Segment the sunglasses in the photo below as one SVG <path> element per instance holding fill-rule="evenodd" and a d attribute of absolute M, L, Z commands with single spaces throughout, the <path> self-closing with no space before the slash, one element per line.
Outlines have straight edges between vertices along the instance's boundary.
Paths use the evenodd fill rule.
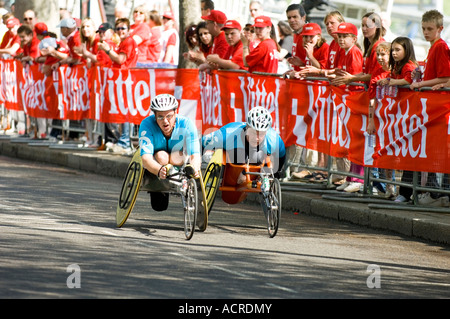
<path fill-rule="evenodd" d="M 24 18 L 24 22 L 25 21 L 31 20 L 30 21 L 34 19 L 32 18 Z"/>
<path fill-rule="evenodd" d="M 135 12 L 133 13 L 144 14 L 144 12 L 138 11 L 134 11 Z"/>
<path fill-rule="evenodd" d="M 254 33 L 255 32 L 254 29 L 252 29 L 244 28 L 244 31 Z"/>
<path fill-rule="evenodd" d="M 126 30 L 129 28 L 125 27 L 116 27 L 115 30 L 118 31 L 122 30 Z"/>

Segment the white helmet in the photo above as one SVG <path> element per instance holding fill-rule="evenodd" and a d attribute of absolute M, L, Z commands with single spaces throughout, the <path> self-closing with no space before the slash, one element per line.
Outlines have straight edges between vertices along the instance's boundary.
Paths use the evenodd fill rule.
<path fill-rule="evenodd" d="M 171 110 L 179 108 L 178 107 L 178 102 L 174 96 L 170 94 L 159 94 L 152 99 L 150 109 L 153 111 L 167 111 Z"/>
<path fill-rule="evenodd" d="M 247 119 L 247 125 L 257 131 L 267 131 L 272 125 L 272 118 L 269 111 L 263 107 L 259 106 L 252 109 L 248 112 Z"/>

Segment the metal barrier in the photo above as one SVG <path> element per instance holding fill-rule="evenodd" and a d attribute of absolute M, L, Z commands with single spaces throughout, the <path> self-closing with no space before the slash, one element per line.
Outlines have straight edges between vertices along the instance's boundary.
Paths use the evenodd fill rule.
<path fill-rule="evenodd" d="M 415 171 L 411 172 L 413 181 L 409 182 L 402 181 L 402 174 L 394 174 L 395 180 L 379 177 L 375 177 L 372 171 L 378 168 L 364 167 L 364 175 L 362 176 L 346 171 L 340 171 L 333 163 L 336 158 L 325 154 L 327 161 L 327 166 L 321 166 L 307 165 L 309 163 L 293 162 L 288 158 L 286 169 L 288 177 L 291 169 L 304 169 L 312 172 L 317 171 L 322 171 L 327 173 L 327 177 L 326 181 L 313 183 L 305 180 L 298 180 L 286 178 L 282 181 L 283 190 L 292 191 L 300 191 L 321 193 L 324 199 L 367 203 L 369 208 L 376 209 L 388 209 L 414 211 L 421 211 L 449 213 L 450 208 L 446 207 L 436 207 L 420 205 L 418 199 L 420 193 L 426 192 L 450 196 L 450 174 L 438 173 L 429 173 L 435 175 L 440 187 L 432 187 L 436 185 L 423 185 L 424 181 L 420 177 L 420 172 Z M 377 196 L 374 191 L 374 183 L 381 183 L 394 185 L 398 188 L 402 187 L 412 189 L 411 202 L 398 202 Z M 357 178 L 363 180 L 362 186 L 360 192 L 352 193 L 340 192 L 335 190 L 336 186 L 332 182 L 331 175 L 337 175 Z M 327 78 L 309 77 L 305 80 L 328 81 Z M 424 87 L 418 91 L 432 90 L 432 87 Z M 354 85 L 361 86 L 361 83 L 352 83 L 348 85 Z M 450 88 L 444 88 L 439 91 L 450 91 Z M 409 86 L 399 86 L 399 88 L 409 88 Z M 309 149 L 302 147 L 302 152 Z M 401 171 L 392 170 L 396 173 Z M 313 150 L 308 150 L 310 151 L 320 153 Z M 363 86 L 367 89 L 367 85 Z"/>

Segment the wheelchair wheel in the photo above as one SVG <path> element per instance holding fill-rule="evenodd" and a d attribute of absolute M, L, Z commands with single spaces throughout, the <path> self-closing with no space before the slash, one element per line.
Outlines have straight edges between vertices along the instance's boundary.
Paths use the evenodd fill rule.
<path fill-rule="evenodd" d="M 277 234 L 279 224 L 281 215 L 281 188 L 280 183 L 278 179 L 273 179 L 268 196 L 268 202 L 269 207 L 267 207 L 267 215 L 268 229 L 269 237 L 272 238 Z"/>
<path fill-rule="evenodd" d="M 190 178 L 187 183 L 187 187 L 185 195 L 183 195 L 184 211 L 184 227 L 185 235 L 187 240 L 191 239 L 194 233 L 196 224 L 196 220 L 198 211 L 198 197 L 197 186 L 196 182 L 194 178 Z"/>
<path fill-rule="evenodd" d="M 199 187 L 201 194 L 202 195 L 201 200 L 198 206 L 198 213 L 196 222 L 199 231 L 203 232 L 207 229 L 208 219 L 207 202 L 205 188 L 202 175 L 200 174 L 198 181 Z"/>
<path fill-rule="evenodd" d="M 138 194 L 140 189 L 140 185 L 144 174 L 144 169 L 143 167 L 139 149 L 135 153 L 128 167 L 122 186 L 117 207 L 116 214 L 116 223 L 117 227 L 121 227 L 126 221 L 133 208 Z"/>
<path fill-rule="evenodd" d="M 220 185 L 219 184 L 221 176 L 222 168 L 221 164 L 214 163 L 210 163 L 207 168 L 205 172 L 204 182 L 206 198 L 207 202 L 207 208 L 208 214 L 210 213 L 218 190 Z"/>

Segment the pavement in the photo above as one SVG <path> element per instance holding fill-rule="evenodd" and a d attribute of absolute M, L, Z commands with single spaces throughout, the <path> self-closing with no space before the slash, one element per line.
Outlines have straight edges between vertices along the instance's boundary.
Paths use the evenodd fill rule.
<path fill-rule="evenodd" d="M 324 188 L 322 184 L 309 184 L 297 182 L 282 182 L 282 202 L 283 212 L 290 212 L 296 214 L 308 214 L 359 225 L 372 229 L 387 231 L 409 237 L 439 244 L 450 245 L 450 209 L 428 207 L 419 207 L 401 203 L 397 204 L 387 200 L 360 195 L 350 195 L 330 189 Z M 123 178 L 131 158 L 130 156 L 119 155 L 106 151 L 100 151 L 94 148 L 88 148 L 75 142 L 50 142 L 45 139 L 31 139 L 23 137 L 0 135 L 0 155 L 32 161 L 48 163 L 74 169 L 112 177 Z M 258 197 L 249 195 L 247 201 L 256 202 Z"/>

